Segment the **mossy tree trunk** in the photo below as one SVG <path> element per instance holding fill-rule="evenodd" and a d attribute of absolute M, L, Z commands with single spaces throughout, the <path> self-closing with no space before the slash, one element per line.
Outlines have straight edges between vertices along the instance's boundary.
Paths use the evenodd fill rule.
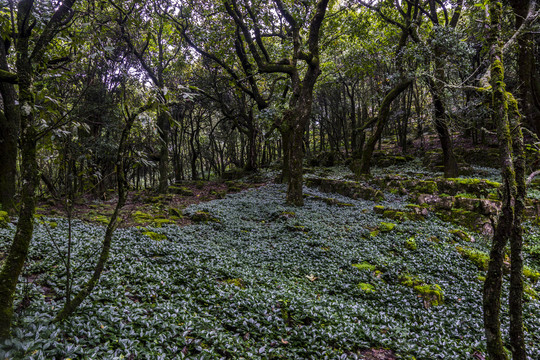
<path fill-rule="evenodd" d="M 0 111 L 0 205 L 2 210 L 12 213 L 15 211 L 16 178 L 17 172 L 17 144 L 20 126 L 20 121 L 17 103 L 17 94 L 14 85 L 8 82 L 0 81 L 0 93 L 3 102 L 4 112 Z M 9 71 L 7 60 L 7 53 L 6 42 L 0 38 L 0 70 Z"/>
<path fill-rule="evenodd" d="M 526 359 L 524 340 L 522 309 L 523 283 L 522 274 L 523 270 L 522 249 L 522 216 L 524 208 L 525 189 L 525 175 L 523 151 L 523 138 L 520 127 L 516 100 L 505 90 L 502 45 L 500 40 L 502 5 L 500 1 L 491 1 L 489 5 L 491 26 L 490 35 L 490 41 L 491 45 L 490 56 L 491 65 L 492 117 L 497 129 L 503 185 L 502 211 L 493 237 L 488 270 L 484 284 L 483 299 L 484 323 L 487 345 L 487 351 L 490 359 L 499 360 L 507 359 L 502 339 L 500 325 L 500 312 L 503 271 L 504 251 L 509 238 L 511 242 L 511 278 L 509 302 L 511 323 L 510 328 L 510 336 L 513 359 Z M 515 122 L 516 133 L 511 134 L 508 108 L 509 104 L 513 110 L 511 114 Z"/>
<path fill-rule="evenodd" d="M 35 190 L 38 183 L 38 167 L 36 159 L 36 151 L 37 135 L 34 110 L 35 102 L 35 95 L 33 91 L 34 79 L 34 70 L 37 64 L 41 64 L 47 46 L 57 34 L 59 29 L 67 24 L 73 15 L 71 9 L 76 0 L 63 1 L 33 43 L 33 47 L 30 51 L 31 36 L 34 26 L 32 16 L 34 4 L 34 0 L 20 0 L 17 6 L 17 30 L 18 36 L 16 44 L 17 59 L 16 64 L 19 88 L 20 115 L 21 137 L 20 136 L 22 177 L 21 203 L 16 231 L 10 249 L 0 273 L 0 339 L 9 337 L 13 313 L 13 303 L 17 282 L 27 256 L 33 233 L 35 206 Z"/>
<path fill-rule="evenodd" d="M 521 116 L 518 110 L 518 102 L 508 93 L 508 102 L 513 132 L 512 137 L 513 143 L 514 166 L 516 181 L 516 192 L 514 204 L 514 221 L 510 238 L 511 264 L 509 305 L 510 313 L 510 339 L 512 355 L 513 360 L 526 360 L 527 356 L 525 346 L 523 319 L 523 294 L 524 290 L 523 273 L 523 258 L 522 254 L 523 242 L 523 229 L 522 225 L 525 206 L 526 190 L 526 163 L 525 158 L 523 134 L 521 130 Z"/>

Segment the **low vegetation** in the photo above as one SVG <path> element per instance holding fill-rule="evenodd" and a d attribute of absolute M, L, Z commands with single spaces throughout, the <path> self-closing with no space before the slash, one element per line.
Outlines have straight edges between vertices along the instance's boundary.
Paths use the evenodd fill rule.
<path fill-rule="evenodd" d="M 481 304 L 489 241 L 485 236 L 441 220 L 431 211 L 422 219 L 403 217 L 388 222 L 387 211 L 406 212 L 410 205 L 407 197 L 385 192 L 384 199 L 367 200 L 320 192 L 314 188 L 306 188 L 305 207 L 286 206 L 283 185 L 268 185 L 218 199 L 189 206 L 182 216 L 196 220 L 185 228 L 167 222 L 121 228 L 116 233 L 110 260 L 98 287 L 72 318 L 58 325 L 50 322 L 64 302 L 66 273 L 63 262 L 68 248 L 59 239 L 66 238 L 68 224 L 65 218 L 40 218 L 32 246 L 17 294 L 17 306 L 13 337 L 2 344 L 0 350 L 6 358 L 44 359 L 59 358 L 222 358 L 243 356 L 247 358 L 361 358 L 370 352 L 387 350 L 384 358 L 425 359 L 465 359 L 485 351 Z M 532 359 L 540 356 L 540 329 L 539 270 L 540 229 L 529 222 L 526 226 L 526 298 L 525 309 L 526 343 Z M 104 227 L 76 220 L 72 222 L 74 243 L 72 254 L 77 285 L 82 283 L 92 269 L 92 256 L 99 249 Z M 8 240 L 13 237 L 14 225 L 0 230 L 1 254 L 6 251 Z M 506 308 L 501 321 L 506 325 L 508 318 Z M 144 213 L 133 213 L 133 217 L 144 218 Z"/>

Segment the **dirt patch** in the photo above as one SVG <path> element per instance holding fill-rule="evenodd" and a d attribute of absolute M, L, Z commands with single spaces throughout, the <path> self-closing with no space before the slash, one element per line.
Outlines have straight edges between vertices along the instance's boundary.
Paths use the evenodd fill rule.
<path fill-rule="evenodd" d="M 396 355 L 395 354 L 392 350 L 380 349 L 369 349 L 365 350 L 359 351 L 360 359 L 369 360 L 392 360 L 397 359 Z"/>

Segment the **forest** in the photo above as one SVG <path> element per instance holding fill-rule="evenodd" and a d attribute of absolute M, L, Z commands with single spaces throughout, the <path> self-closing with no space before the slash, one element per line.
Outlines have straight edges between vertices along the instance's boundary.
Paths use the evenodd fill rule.
<path fill-rule="evenodd" d="M 514 360 L 540 359 L 540 5 L 533 0 L 0 0 L 0 359 L 323 359 L 410 360 L 431 359 Z"/>

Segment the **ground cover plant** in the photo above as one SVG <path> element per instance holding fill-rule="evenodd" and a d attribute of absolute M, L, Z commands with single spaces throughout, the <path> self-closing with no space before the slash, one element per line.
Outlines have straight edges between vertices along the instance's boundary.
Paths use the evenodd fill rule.
<path fill-rule="evenodd" d="M 3 342 L 0 349 L 3 358 L 17 359 L 86 358 L 134 359 L 203 358 L 261 358 L 312 359 L 361 358 L 365 349 L 390 349 L 387 356 L 409 359 L 466 359 L 486 352 L 482 323 L 481 294 L 484 271 L 476 258 L 463 253 L 487 254 L 488 240 L 440 220 L 432 214 L 425 220 L 390 220 L 372 210 L 377 206 L 402 210 L 407 204 L 406 198 L 387 193 L 384 201 L 355 200 L 306 188 L 305 206 L 301 208 L 285 205 L 283 185 L 268 185 L 261 188 L 230 195 L 225 198 L 187 207 L 185 217 L 207 212 L 212 220 L 183 227 L 167 224 L 160 227 L 124 228 L 117 231 L 110 260 L 98 287 L 74 316 L 62 324 L 49 324 L 63 303 L 65 268 L 61 259 L 66 253 L 67 220 L 50 218 L 38 224 L 29 258 L 17 294 L 17 312 L 12 339 Z M 536 225 L 528 224 L 526 231 L 526 262 L 532 274 L 528 280 L 525 308 L 526 343 L 532 358 L 540 358 L 540 305 L 537 273 L 540 263 L 538 253 L 540 234 Z M 78 282 L 88 274 L 93 264 L 88 259 L 99 247 L 104 228 L 75 220 L 73 258 Z M 15 228 L 0 229 L 1 252 L 5 252 Z M 156 238 L 144 234 L 148 231 L 162 235 Z M 501 321 L 508 323 L 507 308 Z"/>

